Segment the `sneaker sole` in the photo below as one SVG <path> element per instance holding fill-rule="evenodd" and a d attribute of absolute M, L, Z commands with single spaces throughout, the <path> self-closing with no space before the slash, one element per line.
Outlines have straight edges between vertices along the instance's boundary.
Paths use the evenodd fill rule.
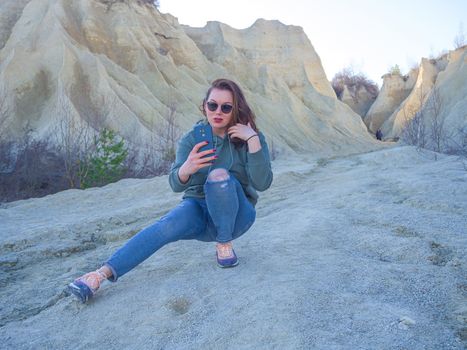
<path fill-rule="evenodd" d="M 228 265 L 222 265 L 219 263 L 216 264 L 221 268 L 231 268 L 237 266 L 239 264 L 238 259 L 234 264 Z"/>
<path fill-rule="evenodd" d="M 81 287 L 71 282 L 68 286 L 68 291 L 72 294 L 80 301 L 85 304 L 92 296 L 92 292 L 91 291 L 88 287 L 83 286 Z M 87 290 L 85 289 L 83 288 L 87 288 Z"/>

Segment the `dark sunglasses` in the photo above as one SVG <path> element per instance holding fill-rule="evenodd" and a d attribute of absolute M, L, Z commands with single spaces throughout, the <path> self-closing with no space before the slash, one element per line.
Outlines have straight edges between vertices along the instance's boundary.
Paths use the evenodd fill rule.
<path fill-rule="evenodd" d="M 219 105 L 218 103 L 214 102 L 207 102 L 206 104 L 209 111 L 213 112 L 217 110 Z M 233 108 L 233 106 L 228 104 L 223 104 L 222 103 L 221 108 L 222 113 L 227 114 L 231 112 Z"/>

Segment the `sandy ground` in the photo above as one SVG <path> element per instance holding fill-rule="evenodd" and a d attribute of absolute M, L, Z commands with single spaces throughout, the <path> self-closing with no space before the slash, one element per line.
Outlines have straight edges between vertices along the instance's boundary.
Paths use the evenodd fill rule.
<path fill-rule="evenodd" d="M 43 198 L 15 202 L 0 207 L 0 347 L 6 349 L 307 349 L 464 349 L 467 344 L 467 169 L 458 158 L 417 152 L 413 147 L 399 147 L 364 154 L 326 159 L 284 159 L 274 162 L 275 179 L 272 187 L 262 194 L 257 206 L 258 218 L 252 229 L 234 244 L 241 263 L 235 269 L 222 270 L 215 265 L 214 244 L 191 241 L 176 242 L 167 246 L 115 283 L 106 282 L 94 300 L 87 305 L 80 304 L 64 292 L 66 285 L 76 276 L 95 268 L 129 237 L 167 211 L 179 201 L 181 195 L 170 193 L 166 177 L 143 180 L 126 180 L 97 189 L 67 191 Z"/>

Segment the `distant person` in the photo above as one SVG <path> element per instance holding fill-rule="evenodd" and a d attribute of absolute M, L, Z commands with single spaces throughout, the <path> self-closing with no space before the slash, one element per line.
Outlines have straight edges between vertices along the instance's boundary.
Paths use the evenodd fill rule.
<path fill-rule="evenodd" d="M 376 133 L 376 136 L 377 140 L 382 140 L 383 135 L 381 129 L 378 129 Z"/>
<path fill-rule="evenodd" d="M 181 203 L 164 216 L 135 235 L 113 254 L 98 270 L 90 272 L 74 280 L 68 287 L 70 292 L 76 296 L 83 303 L 93 297 L 103 281 L 107 279 L 114 282 L 149 257 L 164 245 L 180 240 L 189 240 L 193 239 L 208 242 L 216 242 L 216 255 L 217 263 L 221 268 L 234 267 L 239 263 L 231 242 L 246 232 L 253 225 L 256 215 L 255 206 L 258 196 L 256 191 L 264 191 L 270 187 L 273 177 L 271 169 L 268 147 L 263 135 L 256 126 L 254 113 L 250 108 L 240 88 L 235 82 L 225 79 L 217 79 L 211 84 L 203 101 L 202 112 L 206 118 L 198 123 L 179 141 L 175 159 L 169 175 L 169 182 L 174 192 L 185 192 Z M 209 143 L 195 141 L 195 133 L 198 126 L 212 130 L 212 141 L 214 149 L 199 151 Z"/>

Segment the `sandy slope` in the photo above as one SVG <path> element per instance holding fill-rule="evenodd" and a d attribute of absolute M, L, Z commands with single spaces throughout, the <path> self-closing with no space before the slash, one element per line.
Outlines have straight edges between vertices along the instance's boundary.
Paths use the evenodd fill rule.
<path fill-rule="evenodd" d="M 458 158 L 441 156 L 435 161 L 432 154 L 421 154 L 411 147 L 401 147 L 341 158 L 280 160 L 274 163 L 275 179 L 272 189 L 262 194 L 258 207 L 258 220 L 252 229 L 235 244 L 242 263 L 236 269 L 222 270 L 215 266 L 213 245 L 199 242 L 178 242 L 165 247 L 115 284 L 107 283 L 99 295 L 90 305 L 84 306 L 64 295 L 63 289 L 73 277 L 96 266 L 129 236 L 174 205 L 180 196 L 169 193 L 165 177 L 146 180 L 127 180 L 99 189 L 68 191 L 40 199 L 15 202 L 0 208 L 1 282 L 0 340 L 3 348 L 13 349 L 123 349 L 218 349 L 226 347 L 239 349 L 461 349 L 466 345 L 467 333 L 466 280 L 467 172 Z"/>

